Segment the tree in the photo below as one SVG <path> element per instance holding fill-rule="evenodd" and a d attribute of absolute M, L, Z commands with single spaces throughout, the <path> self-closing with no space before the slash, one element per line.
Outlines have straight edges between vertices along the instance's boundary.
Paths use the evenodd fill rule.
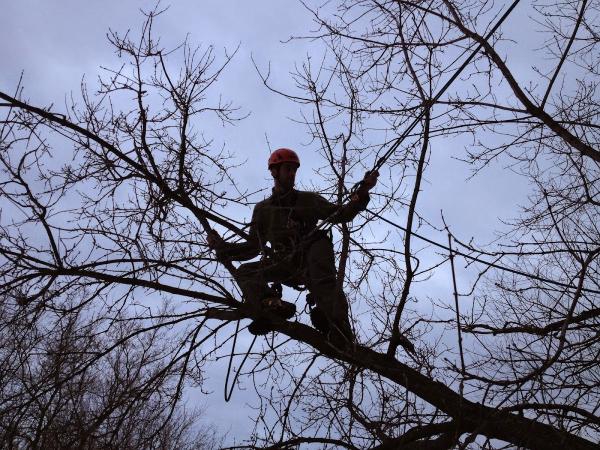
<path fill-rule="evenodd" d="M 598 307 L 598 238 L 597 63 L 597 2 L 570 4 L 537 1 L 530 12 L 544 33 L 549 65 L 538 69 L 538 84 L 527 86 L 509 67 L 501 33 L 486 34 L 499 13 L 493 2 L 357 1 L 326 4 L 312 11 L 318 30 L 309 38 L 323 41 L 328 51 L 317 67 L 309 58 L 293 76 L 299 91 L 280 93 L 303 105 L 304 121 L 324 159 L 317 188 L 343 203 L 349 181 L 394 145 L 403 147 L 379 161 L 389 178 L 362 219 L 334 231 L 339 252 L 338 272 L 353 306 L 359 344 L 346 349 L 334 347 L 299 314 L 297 321 L 275 322 L 275 330 L 252 355 L 242 378 L 253 380 L 260 403 L 250 447 L 286 448 L 306 443 L 352 448 L 401 448 L 420 449 L 481 448 L 581 449 L 598 448 Z M 210 94 L 231 56 L 226 53 L 219 65 L 212 49 L 194 49 L 186 42 L 179 48 L 184 66 L 177 72 L 170 70 L 170 53 L 151 34 L 157 10 L 149 13 L 138 42 L 112 32 L 110 40 L 126 63 L 120 69 L 106 73 L 94 98 L 84 86 L 81 105 L 74 104 L 65 115 L 27 103 L 20 88 L 16 95 L 0 94 L 8 113 L 2 129 L 3 198 L 15 206 L 13 217 L 1 223 L 2 291 L 43 309 L 77 291 L 78 305 L 104 303 L 109 313 L 137 306 L 140 321 L 160 318 L 158 327 L 178 326 L 183 330 L 166 367 L 179 370 L 181 382 L 242 333 L 239 321 L 256 317 L 239 296 L 230 276 L 236 269 L 231 263 L 218 263 L 207 249 L 204 237 L 212 225 L 245 239 L 243 226 L 217 209 L 253 200 L 231 180 L 235 161 L 226 151 L 213 149 L 200 130 L 207 114 L 228 125 L 242 118 L 235 107 Z M 447 226 L 448 244 L 422 236 L 437 229 L 432 218 L 421 215 L 418 202 L 435 141 L 465 134 L 474 137 L 465 162 L 482 174 L 493 159 L 509 160 L 536 186 L 529 203 L 494 248 L 461 241 Z M 435 299 L 437 308 L 427 315 L 413 305 L 417 294 L 440 266 L 453 270 L 460 257 L 477 268 L 471 292 L 461 296 L 475 300 L 472 306 Z M 464 60 L 477 44 L 481 49 L 456 82 L 440 97 L 437 90 L 457 69 L 453 59 Z M 388 224 L 388 233 L 402 231 L 402 246 L 369 237 L 368 228 Z M 144 303 L 144 291 L 179 304 L 168 314 Z M 70 141 L 74 153 L 62 161 L 48 135 Z M 418 242 L 425 237 L 439 254 L 426 255 Z M 411 122 L 414 126 L 401 143 L 397 139 Z M 266 85 L 275 91 L 266 72 L 260 72 Z M 398 211 L 406 207 L 406 218 L 399 224 Z"/>
<path fill-rule="evenodd" d="M 198 411 L 191 412 L 176 402 L 181 391 L 178 385 L 180 366 L 169 360 L 172 335 L 168 337 L 160 323 L 145 327 L 136 316 L 129 317 L 121 313 L 108 319 L 99 307 L 84 307 L 77 299 L 52 298 L 46 306 L 5 296 L 1 303 L 0 341 L 2 345 L 0 375 L 2 382 L 2 407 L 0 411 L 0 435 L 4 448 L 84 449 L 107 448 L 207 449 L 216 447 L 218 440 L 214 429 L 197 424 Z"/>

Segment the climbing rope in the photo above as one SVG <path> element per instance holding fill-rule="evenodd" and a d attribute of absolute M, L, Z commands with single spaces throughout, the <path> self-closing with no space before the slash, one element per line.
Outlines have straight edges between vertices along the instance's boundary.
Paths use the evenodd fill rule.
<path fill-rule="evenodd" d="M 233 390 L 243 367 L 252 349 L 257 338 L 257 336 L 254 337 L 238 369 L 235 373 L 230 389 L 228 390 L 229 383 L 229 379 L 231 372 L 233 359 L 235 352 L 236 343 L 238 335 L 240 321 L 238 320 L 236 324 L 236 329 L 232 345 L 224 387 L 224 398 L 226 402 L 229 402 L 231 398 Z"/>
<path fill-rule="evenodd" d="M 455 304 L 455 308 L 457 328 L 457 338 L 461 363 L 461 371 L 460 394 L 462 399 L 463 391 L 463 387 L 465 372 L 465 366 L 462 337 L 460 318 L 460 314 L 456 276 L 454 260 L 454 253 L 452 247 L 452 236 L 448 229 L 448 238 L 449 258 L 451 267 L 453 286 L 453 293 Z"/>

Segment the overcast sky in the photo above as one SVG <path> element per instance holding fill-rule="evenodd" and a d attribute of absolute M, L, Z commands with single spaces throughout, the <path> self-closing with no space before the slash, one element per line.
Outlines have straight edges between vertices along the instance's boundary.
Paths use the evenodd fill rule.
<path fill-rule="evenodd" d="M 284 146 L 295 148 L 307 161 L 298 175 L 299 183 L 310 182 L 311 152 L 305 130 L 288 119 L 298 117 L 298 107 L 264 88 L 251 62 L 251 54 L 262 68 L 270 62 L 274 84 L 287 89 L 294 87 L 288 73 L 316 47 L 307 41 L 282 44 L 289 36 L 304 34 L 312 28 L 310 16 L 299 2 L 274 0 L 264 1 L 208 1 L 174 0 L 167 14 L 159 19 L 156 30 L 167 46 L 181 42 L 188 33 L 191 43 L 215 46 L 217 54 L 232 51 L 239 45 L 239 52 L 222 78 L 218 90 L 251 115 L 236 127 L 206 129 L 210 136 L 223 143 L 243 161 L 248 161 L 238 172 L 241 187 L 251 190 L 270 185 L 265 162 L 268 155 L 267 138 L 273 148 Z M 116 67 L 116 56 L 105 38 L 109 28 L 121 32 L 139 27 L 142 21 L 138 8 L 152 4 L 140 1 L 22 0 L 0 0 L 0 91 L 13 92 L 20 75 L 24 71 L 25 98 L 38 105 L 55 104 L 58 111 L 63 109 L 65 96 L 72 91 L 77 92 L 83 75 L 92 84 L 102 66 Z M 451 158 L 463 143 L 438 141 L 432 143 L 432 165 L 420 205 L 438 224 L 441 209 L 460 237 L 467 238 L 474 236 L 485 242 L 493 236 L 498 217 L 508 218 L 516 213 L 516 206 L 526 193 L 526 185 L 521 179 L 499 166 L 468 182 L 464 180 L 469 174 L 461 163 Z M 210 408 L 210 417 L 226 432 L 231 425 L 231 435 L 243 438 L 250 428 L 246 417 L 253 412 L 242 407 L 251 393 L 234 393 L 233 403 L 225 406 L 222 395 L 223 367 L 212 369 L 210 388 L 215 394 L 205 398 L 193 397 L 190 402 L 199 401 Z M 527 59 L 527 53 L 513 48 L 511 63 L 515 67 Z M 508 29 L 518 27 L 518 18 L 517 23 L 507 24 Z M 443 241 L 444 235 L 433 236 Z"/>
<path fill-rule="evenodd" d="M 241 48 L 221 80 L 218 91 L 251 115 L 234 128 L 206 130 L 210 136 L 225 143 L 242 161 L 247 160 L 243 175 L 250 189 L 270 182 L 263 164 L 268 154 L 267 138 L 273 148 L 284 146 L 295 148 L 310 163 L 313 152 L 303 145 L 308 142 L 305 129 L 288 118 L 298 118 L 299 107 L 264 88 L 251 62 L 250 55 L 265 69 L 270 62 L 272 79 L 276 86 L 289 90 L 294 86 L 289 74 L 316 46 L 306 41 L 281 43 L 292 35 L 306 34 L 313 26 L 310 15 L 298 1 L 270 1 L 255 2 L 221 1 L 176 1 L 157 23 L 156 29 L 166 46 L 180 42 L 189 34 L 191 43 L 215 46 L 217 53 Z M 105 36 L 109 28 L 121 32 L 138 28 L 142 21 L 138 10 L 152 2 L 134 1 L 123 2 L 111 1 L 83 2 L 75 0 L 22 0 L 18 1 L 0 0 L 3 12 L 0 16 L 0 56 L 2 63 L 0 74 L 0 88 L 10 92 L 15 88 L 20 72 L 24 71 L 25 96 L 37 104 L 55 103 L 57 110 L 63 109 L 65 96 L 78 90 L 84 73 L 88 83 L 93 84 L 101 66 L 115 67 L 119 64 Z M 462 143 L 433 141 L 433 165 L 427 178 L 435 178 L 436 182 L 423 197 L 423 208 L 445 209 L 444 198 L 475 196 L 470 202 L 495 203 L 500 217 L 514 208 L 512 201 L 505 205 L 504 193 L 505 179 L 472 180 L 466 190 L 464 165 L 448 159 Z M 482 211 L 456 210 L 447 212 L 449 219 L 474 225 Z M 511 48 L 510 61 L 514 68 L 530 55 L 520 47 Z M 308 184 L 312 174 L 307 163 L 298 175 L 298 182 Z M 519 23 L 516 15 L 503 27 L 510 31 Z M 438 161 L 446 176 L 436 177 Z"/>

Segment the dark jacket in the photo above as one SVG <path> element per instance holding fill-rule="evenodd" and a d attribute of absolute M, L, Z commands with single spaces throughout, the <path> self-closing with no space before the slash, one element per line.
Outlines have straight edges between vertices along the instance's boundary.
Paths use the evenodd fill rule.
<path fill-rule="evenodd" d="M 270 197 L 256 204 L 253 213 L 248 242 L 239 243 L 226 243 L 220 251 L 220 256 L 232 260 L 245 260 L 254 258 L 266 248 L 266 242 L 270 243 L 272 252 L 276 254 L 287 254 L 298 251 L 301 240 L 314 230 L 319 220 L 327 219 L 331 223 L 342 223 L 351 221 L 357 214 L 365 209 L 369 201 L 368 193 L 359 192 L 351 201 L 341 207 L 324 199 L 321 195 L 311 192 L 293 190 L 283 195 L 273 193 Z"/>

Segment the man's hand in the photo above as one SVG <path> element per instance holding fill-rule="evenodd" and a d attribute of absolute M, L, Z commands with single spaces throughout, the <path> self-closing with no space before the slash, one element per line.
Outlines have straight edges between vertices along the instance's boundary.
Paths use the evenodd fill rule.
<path fill-rule="evenodd" d="M 216 231 L 212 230 L 207 233 L 207 244 L 210 249 L 218 252 L 218 250 L 222 248 L 224 244 L 224 240 L 221 237 Z"/>
<path fill-rule="evenodd" d="M 370 191 L 377 183 L 378 175 L 379 177 L 379 172 L 375 170 L 376 171 L 370 171 L 366 172 L 365 176 L 362 181 L 361 186 L 362 189 L 366 191 Z"/>
<path fill-rule="evenodd" d="M 226 242 L 216 231 L 212 230 L 207 233 L 207 244 L 210 249 L 215 251 L 216 259 L 222 262 L 227 260 L 227 258 L 223 256 L 223 252 Z"/>
<path fill-rule="evenodd" d="M 351 200 L 353 202 L 357 202 L 366 197 L 371 189 L 377 184 L 377 180 L 379 175 L 378 171 L 367 171 L 363 179 L 360 183 L 358 190 L 352 195 Z"/>

